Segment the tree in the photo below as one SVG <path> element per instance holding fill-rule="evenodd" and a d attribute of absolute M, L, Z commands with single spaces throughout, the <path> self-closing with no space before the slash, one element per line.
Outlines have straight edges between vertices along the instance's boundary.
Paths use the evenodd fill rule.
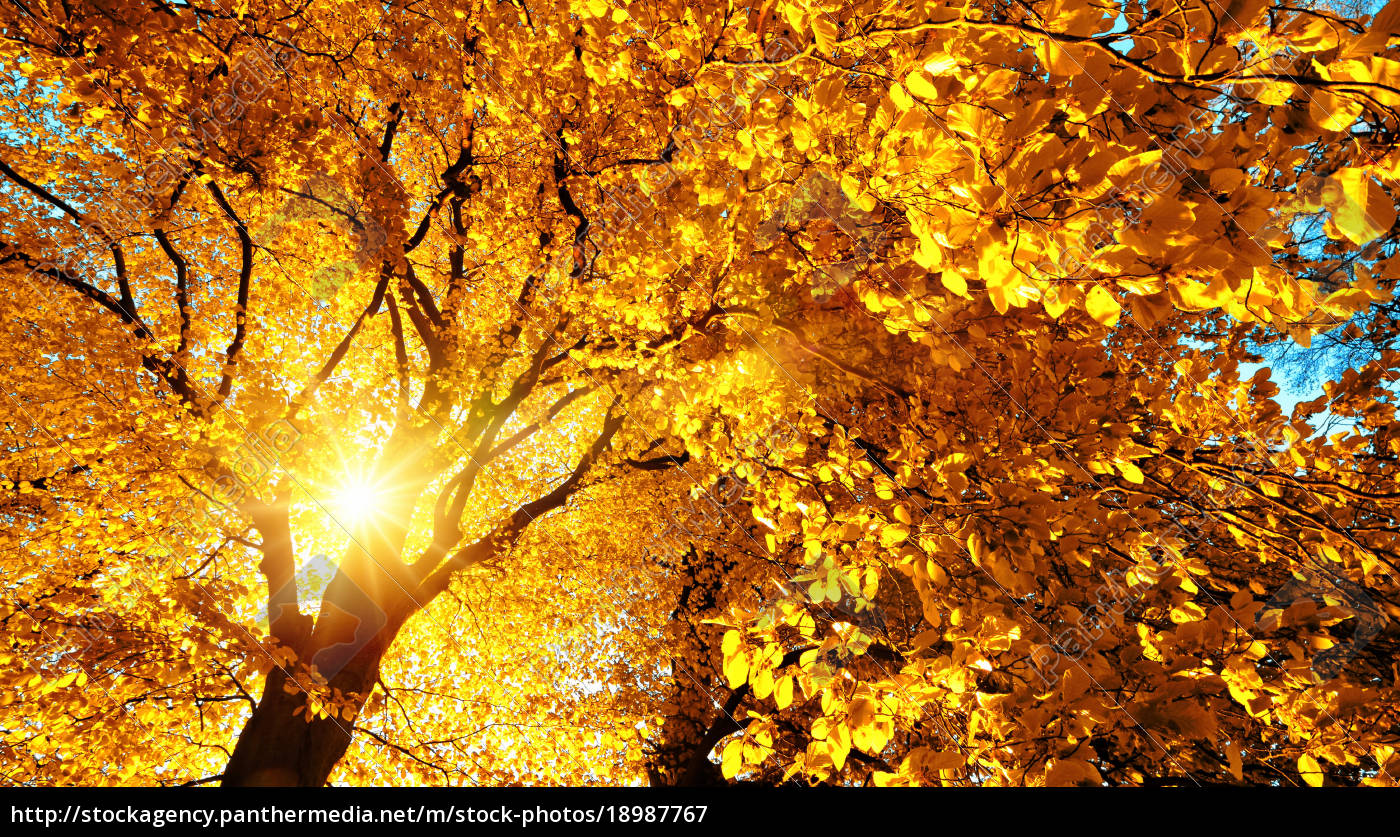
<path fill-rule="evenodd" d="M 1395 784 L 1398 429 L 1391 386 L 1400 371 L 1390 299 L 1396 268 L 1395 178 L 1400 175 L 1400 6 L 1358 11 L 1247 2 L 716 3 L 648 2 L 87 2 L 16 3 L 4 9 L 0 240 L 7 416 L 0 460 L 6 660 L 1 764 L 9 782 L 38 784 L 613 783 L 1081 784 Z M 1281 414 L 1269 368 L 1241 376 L 1263 347 L 1342 332 L 1368 341 L 1314 402 Z M 1324 411 L 1348 426 L 1327 436 L 1315 424 Z"/>

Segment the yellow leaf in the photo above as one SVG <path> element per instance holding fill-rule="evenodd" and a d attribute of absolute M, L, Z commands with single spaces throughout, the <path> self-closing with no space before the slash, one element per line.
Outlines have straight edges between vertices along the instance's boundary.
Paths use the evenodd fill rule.
<path fill-rule="evenodd" d="M 874 720 L 856 727 L 852 735 L 852 742 L 856 748 L 866 753 L 874 755 L 880 753 L 885 747 L 893 731 L 891 723 L 887 720 Z"/>
<path fill-rule="evenodd" d="M 1232 298 L 1233 294 L 1231 287 L 1222 275 L 1216 275 L 1208 285 L 1192 282 L 1188 282 L 1175 286 L 1181 296 L 1184 307 L 1188 310 L 1203 310 L 1224 305 Z"/>
<path fill-rule="evenodd" d="M 1088 292 L 1085 304 L 1086 310 L 1093 319 L 1110 328 L 1114 327 L 1117 323 L 1122 310 L 1121 306 L 1113 296 L 1101 286 L 1096 286 Z"/>
<path fill-rule="evenodd" d="M 875 703 L 867 698 L 857 698 L 849 705 L 848 712 L 851 725 L 857 727 L 870 723 L 876 716 L 876 708 Z"/>
<path fill-rule="evenodd" d="M 837 33 L 837 25 L 820 12 L 816 12 L 811 22 L 812 32 L 820 50 L 828 56 L 833 55 Z"/>
<path fill-rule="evenodd" d="M 834 725 L 826 740 L 836 770 L 841 770 L 850 751 L 852 743 L 849 730 L 844 723 Z"/>
<path fill-rule="evenodd" d="M 940 280 L 943 285 L 949 292 L 962 297 L 969 297 L 967 284 L 963 276 L 956 270 L 949 269 L 943 271 L 940 275 Z"/>
<path fill-rule="evenodd" d="M 1353 242 L 1359 245 L 1365 244 L 1384 234 L 1394 225 L 1397 216 L 1395 205 L 1381 186 L 1366 171 L 1356 168 L 1345 168 L 1329 177 L 1339 188 L 1340 193 L 1324 188 L 1324 199 L 1332 213 L 1332 219 L 1338 230 Z"/>
<path fill-rule="evenodd" d="M 1300 774 L 1308 785 L 1314 787 L 1321 787 L 1324 781 L 1324 777 L 1318 761 L 1312 755 L 1304 753 L 1298 757 L 1298 766 Z"/>
<path fill-rule="evenodd" d="M 766 668 L 759 668 L 752 674 L 751 681 L 751 686 L 754 696 L 760 700 L 765 699 L 772 693 L 775 685 L 772 671 Z"/>
<path fill-rule="evenodd" d="M 1057 319 L 1069 308 L 1074 299 L 1074 294 L 1066 288 L 1053 284 L 1042 296 L 1042 302 L 1046 311 L 1052 318 Z"/>
<path fill-rule="evenodd" d="M 732 629 L 726 632 L 722 640 L 722 653 L 725 658 L 732 656 L 738 650 L 741 640 L 740 635 L 738 631 Z"/>
<path fill-rule="evenodd" d="M 903 542 L 908 538 L 910 531 L 906 525 L 897 523 L 886 525 L 881 532 L 881 543 L 883 547 L 890 548 L 896 546 Z"/>
<path fill-rule="evenodd" d="M 953 770 L 962 767 L 966 762 L 965 758 L 957 752 L 949 751 L 934 751 L 925 747 L 919 747 L 912 751 L 905 761 L 906 767 L 911 767 L 916 770 L 927 771 Z"/>
<path fill-rule="evenodd" d="M 1124 478 L 1130 482 L 1138 484 L 1142 484 L 1145 478 L 1143 473 L 1137 465 L 1129 461 L 1115 461 L 1115 465 Z"/>
<path fill-rule="evenodd" d="M 1319 89 L 1312 96 L 1309 107 L 1310 116 L 1317 125 L 1327 131 L 1343 131 L 1350 127 L 1363 110 L 1363 103 L 1349 97 L 1336 95 Z"/>
<path fill-rule="evenodd" d="M 1170 613 L 1170 617 L 1173 622 L 1181 624 L 1199 621 L 1205 618 L 1206 614 L 1205 610 L 1194 602 L 1188 601 L 1175 608 Z"/>
<path fill-rule="evenodd" d="M 916 70 L 910 73 L 905 82 L 907 88 L 911 94 L 927 100 L 935 100 L 939 98 L 939 93 L 929 78 L 922 71 Z"/>
<path fill-rule="evenodd" d="M 1226 752 L 1230 773 L 1236 781 L 1243 781 L 1241 750 L 1237 744 L 1232 742 L 1226 746 Z"/>
<path fill-rule="evenodd" d="M 746 655 L 737 655 L 725 661 L 724 670 L 729 688 L 734 689 L 745 683 L 748 677 L 749 667 Z"/>
<path fill-rule="evenodd" d="M 737 775 L 742 766 L 742 739 L 736 738 L 728 743 L 723 750 L 722 759 L 722 773 L 726 779 L 732 779 Z"/>
<path fill-rule="evenodd" d="M 1083 69 L 1080 61 L 1059 43 L 1046 38 L 1036 44 L 1036 54 L 1047 71 L 1052 74 L 1070 76 L 1082 73 Z"/>
<path fill-rule="evenodd" d="M 784 709 L 791 705 L 793 700 L 793 677 L 790 675 L 779 678 L 776 682 L 773 695 L 778 709 Z"/>

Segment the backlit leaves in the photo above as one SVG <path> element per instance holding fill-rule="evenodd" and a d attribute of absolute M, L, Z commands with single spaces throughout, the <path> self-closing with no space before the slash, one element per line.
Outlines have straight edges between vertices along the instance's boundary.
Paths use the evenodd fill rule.
<path fill-rule="evenodd" d="M 224 17 L 179 4 L 155 10 L 82 3 L 6 9 L 0 239 L 7 423 L 0 472 L 4 772 L 27 784 L 182 783 L 222 774 L 265 689 L 298 734 L 339 722 L 360 728 L 328 780 L 363 784 L 794 782 L 889 785 L 1394 784 L 1397 457 L 1395 271 L 1396 4 L 1351 22 L 1274 3 L 1120 5 L 1033 1 L 1028 7 L 771 2 L 748 10 L 671 2 L 300 4 L 253 0 Z M 1296 406 L 1261 352 L 1310 346 L 1344 356 Z M 336 508 L 341 488 L 383 478 L 374 528 Z M 300 582 L 294 601 L 268 601 L 280 578 L 304 572 L 323 555 L 328 577 Z M 381 643 L 355 645 L 374 614 L 408 614 Z M 374 665 L 338 669 L 318 650 L 366 647 Z"/>

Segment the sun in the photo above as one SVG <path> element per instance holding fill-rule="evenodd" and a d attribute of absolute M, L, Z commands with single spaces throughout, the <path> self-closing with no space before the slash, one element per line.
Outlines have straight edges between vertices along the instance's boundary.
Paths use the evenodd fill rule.
<path fill-rule="evenodd" d="M 381 506 L 382 494 L 378 487 L 368 480 L 361 478 L 347 480 L 335 493 L 334 502 L 336 513 L 347 523 L 364 521 L 373 518 Z"/>

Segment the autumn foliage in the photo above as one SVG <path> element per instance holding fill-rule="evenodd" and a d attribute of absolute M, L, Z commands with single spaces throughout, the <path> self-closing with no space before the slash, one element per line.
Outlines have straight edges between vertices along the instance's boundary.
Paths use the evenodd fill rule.
<path fill-rule="evenodd" d="M 1394 386 L 1400 371 L 1396 205 L 1400 187 L 1400 4 L 1062 0 L 682 2 L 678 0 L 189 0 L 34 0 L 0 7 L 0 391 L 0 772 L 10 784 L 302 784 L 1395 785 L 1400 774 L 1400 432 Z M 1301 401 L 1266 361 L 1287 350 L 1324 379 Z"/>

